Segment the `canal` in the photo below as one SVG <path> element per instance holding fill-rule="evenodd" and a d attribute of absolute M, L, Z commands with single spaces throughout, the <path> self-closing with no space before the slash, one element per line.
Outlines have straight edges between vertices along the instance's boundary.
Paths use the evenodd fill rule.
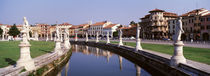
<path fill-rule="evenodd" d="M 57 76 L 151 76 L 150 73 L 149 73 L 142 68 L 136 65 L 130 61 L 126 59 L 121 56 L 111 52 L 110 51 L 97 48 L 88 46 L 76 45 L 72 45 L 72 55 L 67 63 L 58 74 Z"/>

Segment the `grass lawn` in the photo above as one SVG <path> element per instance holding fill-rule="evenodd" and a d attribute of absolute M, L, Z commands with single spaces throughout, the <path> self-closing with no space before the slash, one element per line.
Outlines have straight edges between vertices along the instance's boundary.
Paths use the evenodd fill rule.
<path fill-rule="evenodd" d="M 184 54 L 185 58 L 189 59 L 190 60 L 196 61 L 208 64 L 209 66 L 210 64 L 210 49 L 202 48 L 185 47 L 184 47 L 183 50 L 184 50 Z M 143 49 L 151 50 L 154 51 L 167 54 L 172 55 L 173 55 L 174 49 L 172 45 L 167 45 L 155 44 L 151 44 L 141 43 Z M 136 43 L 132 42 L 124 42 L 124 46 L 126 43 L 126 45 L 134 47 L 136 46 Z M 117 42 L 110 42 L 113 43 L 119 43 Z"/>
<path fill-rule="evenodd" d="M 18 59 L 19 59 L 20 53 L 20 49 L 18 45 L 19 45 L 20 41 L 1 41 L 0 44 L 0 68 L 5 67 L 11 64 L 15 64 Z M 30 41 L 31 46 L 30 50 L 31 49 L 30 53 L 31 53 L 32 58 L 35 58 L 36 57 L 52 51 L 53 51 L 54 47 L 54 42 L 37 41 Z"/>

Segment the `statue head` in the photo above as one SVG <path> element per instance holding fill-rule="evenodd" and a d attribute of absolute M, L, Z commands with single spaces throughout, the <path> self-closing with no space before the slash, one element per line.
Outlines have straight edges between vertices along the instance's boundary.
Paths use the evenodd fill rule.
<path fill-rule="evenodd" d="M 24 21 L 26 20 L 26 17 L 23 17 Z"/>
<path fill-rule="evenodd" d="M 177 18 L 180 20 L 182 20 L 182 17 Z"/>

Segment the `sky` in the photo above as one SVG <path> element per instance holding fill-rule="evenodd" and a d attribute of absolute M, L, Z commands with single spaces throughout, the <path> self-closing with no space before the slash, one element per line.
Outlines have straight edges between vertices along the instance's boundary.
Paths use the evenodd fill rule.
<path fill-rule="evenodd" d="M 22 24 L 23 22 L 23 17 L 25 16 L 29 22 L 29 24 L 42 23 L 51 24 L 55 24 L 56 22 L 61 23 L 67 22 L 71 24 L 76 25 L 87 23 L 88 21 L 92 21 L 93 23 L 103 21 L 110 21 L 114 23 L 119 23 L 123 25 L 128 25 L 131 21 L 140 22 L 139 18 L 143 17 L 148 14 L 148 11 L 158 8 L 166 11 L 169 12 L 177 13 L 178 15 L 200 8 L 204 8 L 208 10 L 210 10 L 210 0 L 0 0 L 0 23 L 3 24 L 8 24 L 13 25 L 14 23 L 18 24 Z"/>

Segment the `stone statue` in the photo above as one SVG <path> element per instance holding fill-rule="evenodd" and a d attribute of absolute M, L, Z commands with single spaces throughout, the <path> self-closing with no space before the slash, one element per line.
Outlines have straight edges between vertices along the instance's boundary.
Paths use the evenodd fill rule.
<path fill-rule="evenodd" d="M 123 45 L 122 38 L 122 33 L 123 35 L 121 28 L 119 31 L 119 42 L 118 46 L 119 46 Z"/>
<path fill-rule="evenodd" d="M 179 17 L 178 20 L 175 31 L 175 41 L 174 39 L 175 43 L 177 41 L 181 41 L 181 34 L 184 33 L 184 32 L 182 28 L 182 17 Z"/>
<path fill-rule="evenodd" d="M 24 19 L 24 24 L 25 26 L 29 26 L 28 22 L 26 18 L 27 17 L 22 18 Z"/>
<path fill-rule="evenodd" d="M 119 37 L 122 37 L 122 30 L 120 28 L 119 33 Z"/>
<path fill-rule="evenodd" d="M 177 67 L 179 63 L 186 64 L 187 64 L 186 59 L 184 56 L 183 51 L 183 47 L 184 45 L 182 40 L 181 42 L 181 34 L 185 32 L 183 31 L 182 26 L 182 17 L 179 17 L 176 27 L 174 41 L 174 53 L 172 57 L 171 58 L 170 65 L 173 66 Z"/>
<path fill-rule="evenodd" d="M 68 28 L 65 28 L 65 32 L 67 35 L 68 38 L 69 36 L 69 32 Z"/>
<path fill-rule="evenodd" d="M 59 29 L 57 24 L 56 27 L 56 35 L 58 40 L 60 38 L 59 34 L 60 36 L 59 32 Z"/>
<path fill-rule="evenodd" d="M 28 22 L 25 16 L 23 19 L 24 23 L 23 24 L 23 30 L 25 30 L 27 37 L 28 40 L 30 40 L 29 31 L 30 31 L 30 27 Z"/>

